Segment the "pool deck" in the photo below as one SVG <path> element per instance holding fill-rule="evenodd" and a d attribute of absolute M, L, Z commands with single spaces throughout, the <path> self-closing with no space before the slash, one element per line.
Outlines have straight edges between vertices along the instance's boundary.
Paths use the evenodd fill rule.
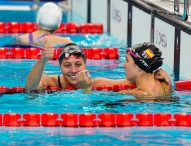
<path fill-rule="evenodd" d="M 149 4 L 150 3 L 157 6 L 170 12 L 170 13 L 174 13 L 174 0 L 143 0 L 141 1 L 145 2 Z M 184 5 L 183 2 L 185 1 L 181 0 L 180 0 L 180 4 L 179 8 L 180 10 L 180 14 L 182 14 L 184 9 Z M 189 5 L 190 9 L 189 10 L 188 18 L 187 22 L 191 23 L 191 0 L 190 0 Z"/>

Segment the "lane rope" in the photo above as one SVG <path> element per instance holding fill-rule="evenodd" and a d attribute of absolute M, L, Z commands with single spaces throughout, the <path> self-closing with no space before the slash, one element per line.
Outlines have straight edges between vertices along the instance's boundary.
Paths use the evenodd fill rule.
<path fill-rule="evenodd" d="M 191 91 L 191 80 L 179 80 L 181 81 L 176 81 L 175 84 L 175 89 L 178 91 Z"/>
<path fill-rule="evenodd" d="M 39 48 L 22 48 L 16 47 L 10 48 L 0 47 L 0 59 L 38 59 L 40 58 L 42 54 L 41 51 L 43 49 Z M 84 53 L 85 54 L 87 59 L 97 60 L 106 59 L 110 60 L 111 59 L 119 59 L 118 48 L 84 48 L 82 49 Z M 54 53 L 53 60 L 58 59 L 60 53 L 62 49 L 63 48 L 55 48 Z"/>
<path fill-rule="evenodd" d="M 132 89 L 136 87 L 135 85 L 114 85 L 112 86 L 105 86 L 93 88 L 92 90 L 103 91 L 117 91 L 115 92 L 122 90 Z M 23 93 L 25 92 L 25 88 L 21 86 L 17 86 L 9 88 L 10 87 L 0 86 L 0 94 L 6 94 L 19 93 Z M 51 86 L 53 87 L 48 87 L 46 90 L 50 92 L 58 91 L 71 90 L 77 90 L 71 86 L 68 86 L 64 89 L 62 89 L 58 87 L 55 87 Z"/>
<path fill-rule="evenodd" d="M 99 23 L 84 23 L 78 24 L 74 22 L 69 22 L 67 23 L 61 23 L 60 27 L 56 30 L 56 33 L 65 33 L 72 34 L 76 33 L 89 34 L 93 34 L 97 33 L 98 34 L 102 34 L 103 32 L 103 24 Z M 0 22 L 0 33 L 29 33 L 34 31 L 38 29 L 38 25 L 34 22 Z"/>
<path fill-rule="evenodd" d="M 60 113 L 62 114 L 54 113 L 27 113 L 23 114 L 15 113 L 6 113 L 4 114 L 0 114 L 0 126 L 29 126 L 34 127 L 38 126 L 51 127 L 61 126 L 66 127 L 121 127 L 142 126 L 185 126 L 190 127 L 191 125 L 191 114 L 177 113 L 178 114 L 162 113 L 158 113 L 154 114 L 148 113 L 139 113 L 135 114 L 129 113 L 120 113 L 116 114 L 112 113 L 102 113 L 98 114 L 92 113 L 85 113 L 81 114 L 73 113 Z"/>

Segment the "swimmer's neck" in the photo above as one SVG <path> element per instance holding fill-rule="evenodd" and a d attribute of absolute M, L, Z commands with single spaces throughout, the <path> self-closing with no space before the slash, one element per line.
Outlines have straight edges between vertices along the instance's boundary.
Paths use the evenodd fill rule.
<path fill-rule="evenodd" d="M 155 74 L 149 73 L 144 73 L 140 74 L 140 75 L 136 77 L 135 82 L 135 83 L 137 86 L 145 83 L 146 82 L 151 82 L 155 80 L 154 75 Z"/>
<path fill-rule="evenodd" d="M 44 34 L 49 34 L 50 35 L 54 33 L 55 32 L 51 32 L 43 29 L 40 29 L 36 31 L 37 33 Z"/>

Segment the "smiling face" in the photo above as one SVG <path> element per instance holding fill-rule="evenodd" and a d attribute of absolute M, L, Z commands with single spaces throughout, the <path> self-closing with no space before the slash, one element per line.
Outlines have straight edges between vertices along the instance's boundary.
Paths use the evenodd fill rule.
<path fill-rule="evenodd" d="M 64 77 L 68 83 L 72 85 L 76 85 L 77 83 L 77 73 L 81 71 L 86 69 L 86 65 L 82 57 L 77 57 L 73 55 L 72 55 L 68 58 L 63 59 L 62 63 L 61 64 L 61 69 L 63 73 Z"/>
<path fill-rule="evenodd" d="M 130 54 L 131 53 L 126 53 L 126 60 L 124 66 L 126 73 L 126 79 L 132 82 L 135 82 L 137 75 L 140 71 L 140 68 L 135 64 L 133 59 Z"/>

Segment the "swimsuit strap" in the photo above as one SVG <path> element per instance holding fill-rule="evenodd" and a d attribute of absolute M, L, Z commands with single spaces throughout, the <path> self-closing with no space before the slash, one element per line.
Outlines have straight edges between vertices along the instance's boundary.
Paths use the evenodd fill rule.
<path fill-rule="evenodd" d="M 33 35 L 32 33 L 29 33 L 29 43 L 32 44 L 33 44 L 43 38 L 49 34 L 43 34 L 36 38 L 34 42 Z"/>
<path fill-rule="evenodd" d="M 48 35 L 49 34 L 42 34 L 42 35 L 38 37 L 35 41 L 35 42 L 38 41 Z"/>
<path fill-rule="evenodd" d="M 29 42 L 29 44 L 33 44 L 34 43 L 33 40 L 33 34 L 31 33 L 30 32 L 28 36 Z"/>
<path fill-rule="evenodd" d="M 65 87 L 64 89 L 66 89 L 66 90 L 76 90 L 76 88 L 73 87 L 74 86 L 69 85 Z M 61 85 L 61 79 L 60 79 L 60 75 L 58 75 L 58 85 L 59 85 L 59 88 L 62 88 L 62 85 Z M 78 89 L 78 88 L 77 88 Z"/>
<path fill-rule="evenodd" d="M 58 82 L 59 88 L 63 88 L 62 87 L 60 79 L 60 75 L 58 75 Z"/>

